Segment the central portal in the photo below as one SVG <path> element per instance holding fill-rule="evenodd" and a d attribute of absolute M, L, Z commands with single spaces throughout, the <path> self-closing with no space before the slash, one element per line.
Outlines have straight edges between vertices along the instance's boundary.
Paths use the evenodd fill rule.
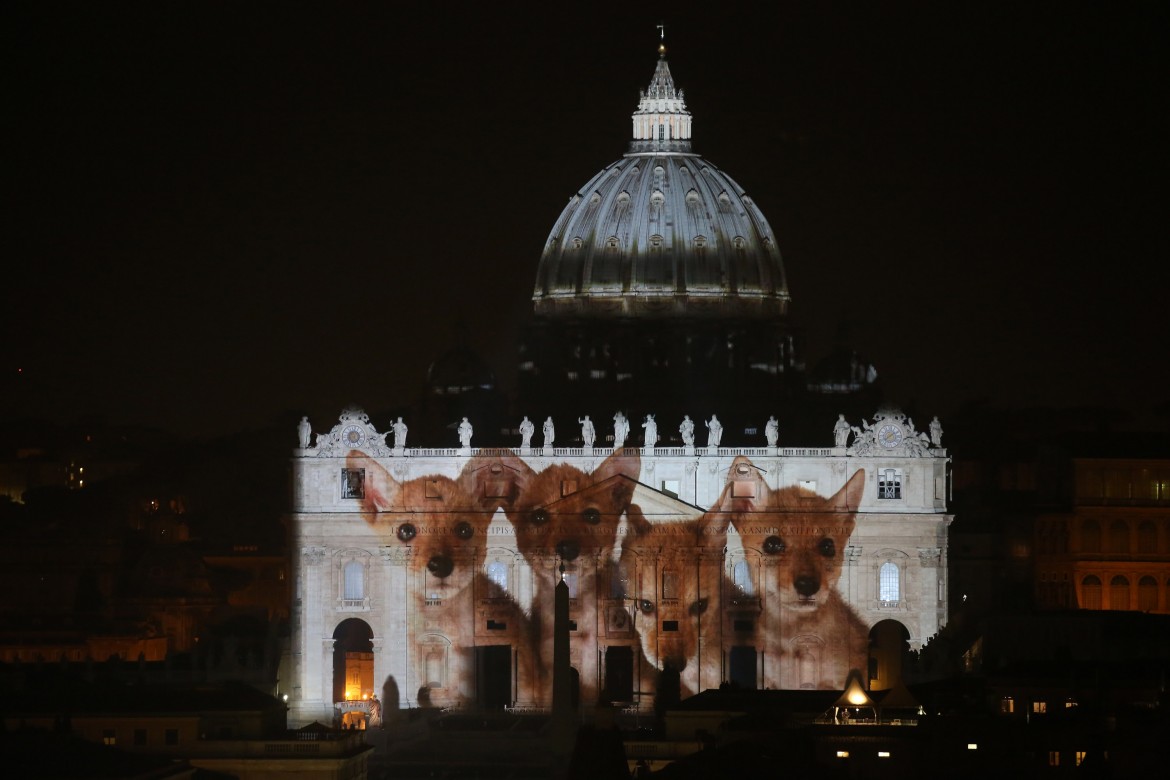
<path fill-rule="evenodd" d="M 476 665 L 476 697 L 480 707 L 486 710 L 501 710 L 512 704 L 512 661 L 513 651 L 510 645 L 479 646 L 475 649 Z"/>

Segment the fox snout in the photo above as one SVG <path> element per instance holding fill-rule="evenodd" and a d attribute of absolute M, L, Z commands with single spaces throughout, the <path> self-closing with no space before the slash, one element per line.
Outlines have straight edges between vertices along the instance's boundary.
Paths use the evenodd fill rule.
<path fill-rule="evenodd" d="M 815 575 L 810 573 L 803 573 L 798 575 L 794 579 L 794 587 L 799 595 L 806 598 L 814 596 L 820 590 L 821 581 L 819 575 Z"/>

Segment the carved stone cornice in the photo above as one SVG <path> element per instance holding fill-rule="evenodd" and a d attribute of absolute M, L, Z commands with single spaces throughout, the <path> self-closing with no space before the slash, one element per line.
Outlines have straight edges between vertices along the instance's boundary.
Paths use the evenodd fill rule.
<path fill-rule="evenodd" d="M 931 547 L 927 548 L 918 548 L 918 553 L 922 567 L 936 567 L 939 565 L 941 556 L 941 548 L 937 547 Z"/>

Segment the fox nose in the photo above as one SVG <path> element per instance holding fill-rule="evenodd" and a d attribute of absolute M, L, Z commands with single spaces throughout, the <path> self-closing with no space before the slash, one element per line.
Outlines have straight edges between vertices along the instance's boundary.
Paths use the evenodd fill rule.
<path fill-rule="evenodd" d="M 575 560 L 580 555 L 580 547 L 579 543 L 573 540 L 562 540 L 556 544 L 556 551 L 559 557 L 567 561 Z"/>
<path fill-rule="evenodd" d="M 448 555 L 442 554 L 438 554 L 429 559 L 427 566 L 428 571 L 433 575 L 440 578 L 444 578 L 448 576 L 452 573 L 454 566 L 453 561 Z"/>
<path fill-rule="evenodd" d="M 819 589 L 819 579 L 815 577 L 807 575 L 802 575 L 795 578 L 794 582 L 794 586 L 799 595 L 806 597 L 812 597 Z"/>

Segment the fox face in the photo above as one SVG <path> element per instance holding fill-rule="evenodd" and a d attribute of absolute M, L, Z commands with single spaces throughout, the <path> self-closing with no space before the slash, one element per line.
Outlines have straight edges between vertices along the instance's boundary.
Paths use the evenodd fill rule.
<path fill-rule="evenodd" d="M 658 671 L 670 666 L 680 674 L 684 690 L 697 690 L 700 640 L 703 636 L 717 637 L 719 628 L 719 602 L 722 573 L 719 563 L 726 540 L 726 524 L 709 515 L 693 521 L 665 523 L 633 529 L 622 540 L 621 554 L 616 566 L 623 580 L 629 584 L 624 596 L 632 602 L 635 616 L 634 625 L 644 659 Z M 713 639 L 710 647 L 718 649 L 718 639 Z"/>
<path fill-rule="evenodd" d="M 855 511 L 861 499 L 865 476 L 860 470 L 832 497 L 827 498 L 796 486 L 774 490 L 769 488 L 758 470 L 742 455 L 732 465 L 726 486 L 716 509 L 726 517 L 739 535 L 745 548 L 758 552 L 783 609 L 799 612 L 813 612 L 835 594 L 841 573 L 845 549 L 855 526 Z"/>
<path fill-rule="evenodd" d="M 615 548 L 621 516 L 631 510 L 637 516 L 637 509 L 631 505 L 635 481 L 640 473 L 640 458 L 614 454 L 604 461 L 590 474 L 564 464 L 551 466 L 537 473 L 518 460 L 515 468 L 517 487 L 515 499 L 505 506 L 505 511 L 516 532 L 517 547 L 526 560 L 536 568 L 552 555 L 569 565 L 585 553 L 609 553 Z M 635 524 L 643 522 L 638 514 Z"/>
<path fill-rule="evenodd" d="M 486 530 L 492 516 L 492 508 L 476 497 L 474 472 L 468 467 L 456 478 L 434 475 L 399 482 L 376 461 L 357 451 L 352 451 L 346 460 L 350 469 L 364 469 L 366 474 L 362 513 L 364 521 L 377 530 L 384 544 L 409 551 L 408 568 L 424 577 L 423 597 L 438 598 L 434 594 L 451 592 L 466 585 L 469 577 L 477 571 L 477 556 L 484 550 Z"/>

